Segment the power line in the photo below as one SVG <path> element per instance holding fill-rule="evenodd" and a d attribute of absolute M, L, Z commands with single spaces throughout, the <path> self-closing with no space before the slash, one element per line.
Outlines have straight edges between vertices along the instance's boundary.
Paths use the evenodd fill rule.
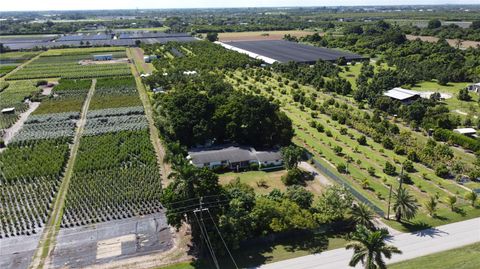
<path fill-rule="evenodd" d="M 201 216 L 202 222 L 201 224 L 197 215 L 197 212 L 201 212 L 204 210 L 202 209 L 197 209 L 193 211 L 197 222 L 200 228 L 202 236 L 206 243 L 208 249 L 211 255 L 217 269 L 220 269 L 219 265 L 217 260 L 212 246 L 208 236 L 208 231 L 206 231 L 206 228 L 203 221 L 203 213 Z M 202 206 L 200 203 L 200 208 L 202 208 Z"/>
<path fill-rule="evenodd" d="M 209 209 L 208 207 L 206 210 L 208 213 L 219 235 L 229 255 L 232 260 L 232 261 L 237 269 L 238 269 L 238 266 L 235 261 L 233 256 L 230 251 L 221 234 L 220 231 L 217 226 Z"/>

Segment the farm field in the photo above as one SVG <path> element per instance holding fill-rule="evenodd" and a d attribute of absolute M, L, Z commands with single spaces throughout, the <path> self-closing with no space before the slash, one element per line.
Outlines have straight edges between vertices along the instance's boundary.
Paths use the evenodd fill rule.
<path fill-rule="evenodd" d="M 87 62 L 81 64 L 80 61 L 88 60 L 92 60 L 95 53 L 112 54 L 114 59 L 119 59 L 126 58 L 125 50 L 119 51 L 91 50 L 91 53 L 87 50 L 80 54 L 79 50 L 71 49 L 58 52 L 45 53 L 7 78 L 7 80 L 32 79 L 39 78 L 54 78 L 58 77 L 63 78 L 68 78 L 72 79 L 115 76 L 124 76 L 130 74 L 130 70 L 127 64 L 123 63 L 99 64 Z"/>
<path fill-rule="evenodd" d="M 0 114 L 0 130 L 8 128 L 15 122 L 21 113 L 27 110 L 29 106 L 24 100 L 31 97 L 40 92 L 40 89 L 36 86 L 37 80 L 24 80 L 20 81 L 1 82 L 4 88 L 0 93 L 0 110 L 6 108 L 14 107 L 16 112 L 9 114 Z"/>
<path fill-rule="evenodd" d="M 297 37 L 302 37 L 313 33 L 310 31 L 290 30 L 285 31 L 263 31 L 241 32 L 233 32 L 219 33 L 218 35 L 219 41 L 244 41 L 265 40 L 282 40 L 284 36 L 288 34 Z"/>
<path fill-rule="evenodd" d="M 142 245 L 142 249 L 126 249 L 122 255 L 134 255 L 171 248 L 171 235 L 169 229 L 164 229 L 166 222 L 159 200 L 161 181 L 156 157 L 150 137 L 147 119 L 134 81 L 129 64 L 94 65 L 104 68 L 105 72 L 91 70 L 89 75 L 65 76 L 59 75 L 60 79 L 49 79 L 55 72 L 64 73 L 64 68 L 72 67 L 70 72 L 80 74 L 82 67 L 75 63 L 96 53 L 111 53 L 116 57 L 126 58 L 125 48 L 96 48 L 89 50 L 70 49 L 50 50 L 37 59 L 11 74 L 15 79 L 3 82 L 0 101 L 1 108 L 16 106 L 16 114 L 0 116 L 3 129 L 17 121 L 18 116 L 29 106 L 22 101 L 27 98 L 36 98 L 41 103 L 26 120 L 6 148 L 0 151 L 0 190 L 3 194 L 0 199 L 0 207 L 6 209 L 0 213 L 0 239 L 5 247 L 16 241 L 19 236 L 26 236 L 32 246 L 37 246 L 46 224 L 59 213 L 60 217 L 58 224 L 48 228 L 50 238 L 37 250 L 42 252 L 50 248 L 58 232 L 56 227 L 73 228 L 72 233 L 62 232 L 58 242 L 61 257 L 69 258 L 63 251 L 71 251 L 70 244 L 64 245 L 65 240 L 79 232 L 100 236 L 99 231 L 82 228 L 85 224 L 104 223 L 107 227 L 116 221 L 130 227 L 145 226 L 137 232 L 144 233 L 145 238 L 139 238 L 137 244 Z M 34 251 L 32 247 L 13 254 L 2 246 L 2 255 L 6 254 L 8 259 L 2 262 L 2 267 L 11 268 L 13 259 L 22 260 L 19 268 L 27 268 Z M 84 121 L 78 150 L 74 154 L 73 172 L 68 185 L 62 183 L 68 175 L 68 164 L 77 128 Z M 107 233 L 98 238 L 99 241 L 127 235 L 125 229 L 119 229 L 115 234 Z M 37 79 L 23 79 L 22 71 L 38 68 Z M 46 79 L 55 85 L 42 94 L 43 87 L 37 87 L 37 81 Z M 46 69 L 48 63 L 52 63 L 56 69 L 49 73 Z M 81 260 L 83 265 L 93 264 L 96 260 Z M 114 72 L 116 66 L 122 66 L 122 73 Z M 84 103 L 88 94 L 92 95 L 89 104 Z M 91 243 L 79 240 L 79 245 Z M 63 189 L 65 200 L 59 196 Z M 85 113 L 85 118 L 81 119 L 81 113 Z M 87 251 L 97 252 L 96 248 Z M 18 162 L 19 157 L 25 161 Z"/>
<path fill-rule="evenodd" d="M 389 162 L 397 167 L 396 172 L 400 172 L 400 165 L 406 158 L 396 154 L 392 150 L 388 150 L 371 138 L 367 136 L 367 146 L 360 146 L 356 140 L 362 133 L 354 128 L 341 124 L 331 116 L 336 107 L 349 107 L 341 110 L 354 112 L 358 115 L 365 114 L 353 105 L 339 100 L 335 106 L 331 106 L 327 111 L 331 113 L 314 113 L 316 117 L 312 117 L 312 111 L 308 108 L 303 108 L 291 98 L 293 87 L 284 83 L 280 84 L 278 76 L 266 77 L 256 72 L 235 73 L 230 75 L 227 80 L 232 83 L 239 90 L 256 94 L 262 94 L 279 103 L 287 114 L 293 121 L 296 134 L 294 141 L 308 150 L 325 163 L 327 168 L 331 170 L 336 170 L 336 166 L 342 163 L 348 165 L 348 174 L 341 174 L 347 183 L 379 207 L 386 210 L 389 186 L 398 187 L 398 183 L 395 176 L 390 176 L 384 173 L 385 162 Z M 412 180 L 412 184 L 405 184 L 421 205 L 425 202 L 429 195 L 439 194 L 440 207 L 437 214 L 439 218 L 428 217 L 426 212 L 422 211 L 412 223 L 423 223 L 427 225 L 439 225 L 464 219 L 479 216 L 480 210 L 472 208 L 463 198 L 467 190 L 453 181 L 437 177 L 431 169 L 419 163 L 415 163 L 413 172 L 409 174 Z M 443 201 L 452 194 L 457 196 L 460 201 L 457 205 L 461 213 L 452 212 Z M 325 103 L 332 96 L 316 91 L 316 103 Z M 304 91 L 311 95 L 314 91 L 312 87 L 300 86 L 300 90 Z M 413 227 L 404 227 L 391 223 L 398 229 L 410 229 Z M 312 127 L 312 122 L 316 122 L 316 126 L 323 126 L 323 130 L 317 127 Z M 457 154 L 458 159 L 466 158 L 461 154 Z M 336 148 L 342 148 L 339 153 Z M 421 143 L 425 142 L 416 140 Z"/>

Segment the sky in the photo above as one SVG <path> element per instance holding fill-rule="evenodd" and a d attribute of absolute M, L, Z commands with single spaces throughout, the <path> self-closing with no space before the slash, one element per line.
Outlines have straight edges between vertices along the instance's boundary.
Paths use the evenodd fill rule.
<path fill-rule="evenodd" d="M 111 9 L 133 9 L 137 8 L 142 9 L 169 8 L 194 8 L 225 7 L 270 7 L 293 6 L 340 6 L 369 5 L 421 5 L 444 4 L 480 4 L 480 0 L 404 0 L 400 1 L 396 0 L 298 0 L 221 0 L 178 0 L 174 1 L 170 0 L 77 0 L 9 0 L 1 0 L 0 11 L 23 11 L 30 10 L 34 11 L 49 10 L 88 10 Z"/>

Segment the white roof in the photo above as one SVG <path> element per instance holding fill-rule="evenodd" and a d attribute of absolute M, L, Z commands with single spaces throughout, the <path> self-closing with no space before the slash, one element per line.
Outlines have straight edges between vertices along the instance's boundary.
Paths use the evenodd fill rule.
<path fill-rule="evenodd" d="M 462 134 L 476 134 L 476 130 L 473 128 L 460 128 L 459 129 L 455 129 L 452 131 Z"/>
<path fill-rule="evenodd" d="M 246 54 L 252 58 L 261 60 L 268 64 L 272 64 L 276 62 L 277 62 L 277 60 L 264 56 L 258 54 L 242 49 L 220 42 L 216 41 L 214 43 L 218 44 L 222 46 L 227 49 L 239 52 L 240 53 Z"/>
<path fill-rule="evenodd" d="M 419 96 L 419 93 L 415 91 L 410 90 L 397 87 L 398 88 L 394 88 L 384 93 L 383 95 L 386 96 L 399 100 L 403 100 L 408 99 L 415 96 Z"/>
<path fill-rule="evenodd" d="M 9 107 L 11 108 L 5 108 L 1 110 L 2 113 L 11 112 L 15 111 L 15 108 L 13 107 Z"/>

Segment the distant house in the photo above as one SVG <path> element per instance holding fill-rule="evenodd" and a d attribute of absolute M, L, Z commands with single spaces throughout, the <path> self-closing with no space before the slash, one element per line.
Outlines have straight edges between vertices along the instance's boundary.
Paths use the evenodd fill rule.
<path fill-rule="evenodd" d="M 103 55 L 93 55 L 93 60 L 96 61 L 104 61 L 111 60 L 113 59 L 113 55 L 111 54 L 105 54 Z"/>
<path fill-rule="evenodd" d="M 283 159 L 280 152 L 275 150 L 265 151 L 257 151 L 251 147 L 229 146 L 197 149 L 192 149 L 187 157 L 190 163 L 200 168 L 204 167 L 213 168 L 223 167 L 233 170 L 237 170 L 247 168 L 252 164 L 258 165 L 260 169 L 267 169 L 273 167 L 279 167 L 283 165 Z"/>
<path fill-rule="evenodd" d="M 385 92 L 384 93 L 383 95 L 399 101 L 403 103 L 404 104 L 409 104 L 416 100 L 420 98 L 420 94 L 418 92 L 398 87 Z"/>
<path fill-rule="evenodd" d="M 155 55 L 147 55 L 149 56 L 144 56 L 144 62 L 146 63 L 150 63 L 154 60 L 159 58 Z"/>
<path fill-rule="evenodd" d="M 472 92 L 479 93 L 480 93 L 480 82 L 478 83 L 469 85 L 468 87 L 467 85 L 467 90 Z"/>
<path fill-rule="evenodd" d="M 4 114 L 14 114 L 15 112 L 15 107 L 11 107 L 9 108 L 5 108 L 1 110 L 1 113 Z"/>
<path fill-rule="evenodd" d="M 197 71 L 184 71 L 183 74 L 186 75 L 196 75 L 197 73 Z"/>
<path fill-rule="evenodd" d="M 466 136 L 473 137 L 478 137 L 477 135 L 477 131 L 473 128 L 458 128 L 460 129 L 455 129 L 452 131 Z"/>

